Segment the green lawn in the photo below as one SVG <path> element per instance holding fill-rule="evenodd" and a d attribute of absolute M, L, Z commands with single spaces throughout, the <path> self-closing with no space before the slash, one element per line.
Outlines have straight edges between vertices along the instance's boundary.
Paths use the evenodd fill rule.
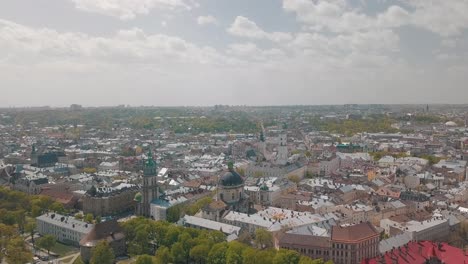
<path fill-rule="evenodd" d="M 74 262 L 73 264 L 84 264 L 81 258 L 81 256 L 79 256 Z"/>
<path fill-rule="evenodd" d="M 73 256 L 70 256 L 70 257 L 62 259 L 61 262 L 66 263 L 70 262 L 73 258 Z"/>
<path fill-rule="evenodd" d="M 69 255 L 74 252 L 78 252 L 78 248 L 71 246 L 70 246 L 57 242 L 55 246 L 51 249 L 51 252 L 53 252 L 59 255 L 59 257 L 63 257 Z"/>

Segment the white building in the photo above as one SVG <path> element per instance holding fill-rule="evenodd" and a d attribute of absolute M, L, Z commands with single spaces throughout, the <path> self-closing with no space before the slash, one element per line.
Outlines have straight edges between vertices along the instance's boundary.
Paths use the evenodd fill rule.
<path fill-rule="evenodd" d="M 424 240 L 439 241 L 446 239 L 449 233 L 449 220 L 441 216 L 435 216 L 429 220 L 421 221 L 416 221 L 412 220 L 405 223 L 401 223 L 388 219 L 382 219 L 380 222 L 380 227 L 384 229 L 386 234 L 392 235 L 395 229 L 404 232 L 409 233 L 412 240 L 420 241 Z"/>
<path fill-rule="evenodd" d="M 279 231 L 283 228 L 292 228 L 307 225 L 324 221 L 326 219 L 320 215 L 307 212 L 301 212 L 273 207 L 269 207 L 266 209 L 253 214 L 248 214 L 231 211 L 224 217 L 222 221 L 229 224 L 243 228 L 250 232 L 254 232 L 258 228 L 263 228 L 271 232 L 275 232 Z"/>
<path fill-rule="evenodd" d="M 78 246 L 81 239 L 91 231 L 93 224 L 89 224 L 85 222 L 78 220 L 73 217 L 64 216 L 56 213 L 47 213 L 36 218 L 37 228 L 39 235 L 52 235 L 59 241 L 65 244 L 69 244 L 73 245 Z"/>
<path fill-rule="evenodd" d="M 180 224 L 184 226 L 193 228 L 220 231 L 228 236 L 228 243 L 230 240 L 230 238 L 237 238 L 240 233 L 241 228 L 240 227 L 223 223 L 202 218 L 194 216 L 185 215 L 180 221 Z"/>

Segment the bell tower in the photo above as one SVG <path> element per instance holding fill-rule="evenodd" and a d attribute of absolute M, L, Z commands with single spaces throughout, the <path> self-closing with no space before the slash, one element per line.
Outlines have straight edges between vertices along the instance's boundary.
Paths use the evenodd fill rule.
<path fill-rule="evenodd" d="M 153 158 L 151 150 L 147 153 L 147 158 L 144 163 L 143 174 L 142 191 L 142 195 L 141 202 L 139 206 L 139 214 L 143 216 L 150 217 L 150 205 L 153 200 L 158 198 L 157 173 L 157 165 Z"/>

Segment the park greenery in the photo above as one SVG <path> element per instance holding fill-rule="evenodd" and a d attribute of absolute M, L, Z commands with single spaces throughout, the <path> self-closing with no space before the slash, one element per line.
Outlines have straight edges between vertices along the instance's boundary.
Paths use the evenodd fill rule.
<path fill-rule="evenodd" d="M 48 211 L 66 212 L 61 204 L 56 202 L 45 196 L 35 195 L 31 196 L 21 192 L 11 190 L 0 186 L 0 248 L 6 249 L 0 253 L 0 261 L 5 258 L 8 263 L 25 263 L 32 260 L 32 255 L 26 246 L 21 234 L 25 233 L 32 236 L 35 232 L 35 217 L 39 216 Z M 49 245 L 50 238 L 46 240 L 39 239 L 38 241 L 31 240 L 32 244 L 43 245 L 46 250 L 50 250 Z"/>
<path fill-rule="evenodd" d="M 180 218 L 181 216 L 186 215 L 195 215 L 201 209 L 205 206 L 211 203 L 213 200 L 211 196 L 207 196 L 207 197 L 202 198 L 195 202 L 190 204 L 180 204 L 170 207 L 167 211 L 167 221 L 172 223 L 177 222 Z"/>
<path fill-rule="evenodd" d="M 146 108 L 131 108 L 116 107 L 112 108 L 102 108 L 96 109 L 92 108 L 84 109 L 80 111 L 71 111 L 67 109 L 42 109 L 34 111 L 14 111 L 9 113 L 10 119 L 4 121 L 15 125 L 28 126 L 33 123 L 37 123 L 41 126 L 58 126 L 61 132 L 66 132 L 72 135 L 79 132 L 79 126 L 96 127 L 104 130 L 108 130 L 118 127 L 130 127 L 143 130 L 168 128 L 175 133 L 190 133 L 194 134 L 203 133 L 216 133 L 221 132 L 244 133 L 253 133 L 258 131 L 257 123 L 251 116 L 244 112 L 239 111 L 225 112 L 210 112 L 200 109 L 162 107 Z"/>
<path fill-rule="evenodd" d="M 395 121 L 386 117 L 381 117 L 373 119 L 344 120 L 332 119 L 327 119 L 323 120 L 317 117 L 309 119 L 309 123 L 310 123 L 314 129 L 321 131 L 327 131 L 331 133 L 342 134 L 347 136 L 351 136 L 357 133 L 367 132 L 370 133 L 376 133 L 380 132 L 391 133 L 398 132 L 398 129 L 394 128 L 391 126 Z"/>
<path fill-rule="evenodd" d="M 226 237 L 221 231 L 214 231 L 202 230 L 178 226 L 164 221 L 154 221 L 140 217 L 129 220 L 123 224 L 128 244 L 128 253 L 136 258 L 137 263 L 142 264 L 188 263 L 229 264 L 268 264 L 272 263 L 311 264 L 316 264 L 325 263 L 321 260 L 313 260 L 307 257 L 301 255 L 295 251 L 281 249 L 277 250 L 273 248 L 273 238 L 271 233 L 265 230 L 256 230 L 254 239 L 243 239 L 239 241 L 226 242 Z"/>
<path fill-rule="evenodd" d="M 113 251 L 109 244 L 106 240 L 102 240 L 104 241 L 100 241 L 92 251 L 92 256 L 90 262 L 90 264 L 111 264 L 115 263 L 115 256 Z"/>

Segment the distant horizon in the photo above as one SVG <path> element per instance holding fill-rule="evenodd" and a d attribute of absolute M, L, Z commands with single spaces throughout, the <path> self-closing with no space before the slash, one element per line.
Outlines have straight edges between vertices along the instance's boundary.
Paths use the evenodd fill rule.
<path fill-rule="evenodd" d="M 34 105 L 16 106 L 12 106 L 8 107 L 0 106 L 0 109 L 44 108 L 59 109 L 69 108 L 73 105 L 80 105 L 83 109 L 90 108 L 117 108 L 121 107 L 130 108 L 174 108 L 203 108 L 219 106 L 236 107 L 297 107 L 320 106 L 345 106 L 349 105 L 364 106 L 408 106 L 427 106 L 425 105 L 434 106 L 468 106 L 468 103 L 355 103 L 333 104 L 286 104 L 264 105 L 235 104 L 230 105 L 226 104 L 204 105 L 133 105 L 127 104 L 105 105 L 86 105 L 75 103 L 76 104 L 64 105 Z"/>

